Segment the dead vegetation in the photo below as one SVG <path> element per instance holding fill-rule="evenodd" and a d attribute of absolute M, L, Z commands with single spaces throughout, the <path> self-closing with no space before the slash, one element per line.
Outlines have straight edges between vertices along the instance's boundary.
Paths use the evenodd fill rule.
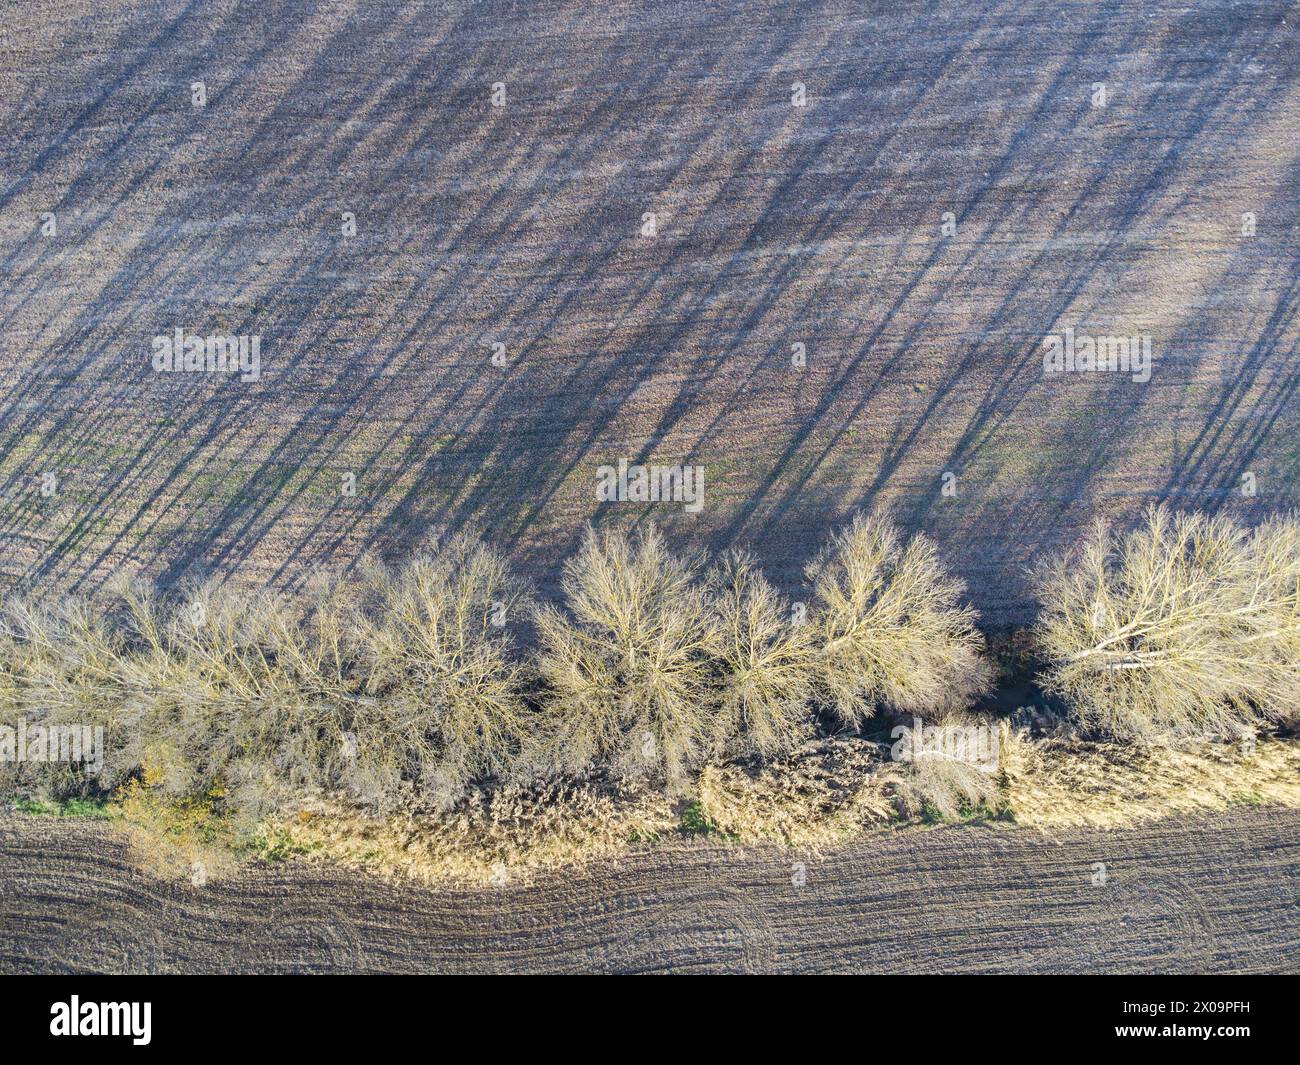
<path fill-rule="evenodd" d="M 835 845 L 867 827 L 885 824 L 897 815 L 889 787 L 902 773 L 901 768 L 887 760 L 887 751 L 877 744 L 858 739 L 831 739 L 818 741 L 769 765 L 744 764 L 706 767 L 698 782 L 699 813 L 726 838 L 745 844 L 773 842 L 799 847 L 815 848 Z"/>
<path fill-rule="evenodd" d="M 1003 821 L 1048 831 L 1073 826 L 1120 828 L 1179 814 L 1214 811 L 1242 804 L 1300 808 L 1300 743 L 1262 736 L 1253 748 L 1205 741 L 1179 746 L 1096 742 L 1069 735 L 1035 739 L 999 724 L 997 767 L 924 756 L 897 761 L 889 745 L 854 737 L 817 739 L 770 763 L 753 760 L 706 765 L 686 795 L 674 799 L 663 789 L 601 773 L 555 778 L 543 784 L 474 788 L 450 810 L 435 812 L 414 804 L 382 814 L 343 793 L 300 798 L 253 824 L 239 822 L 222 810 L 220 794 L 173 799 L 145 780 L 124 787 L 110 812 L 129 833 L 142 866 L 155 874 L 181 878 L 218 877 L 248 858 L 337 862 L 381 875 L 465 887 L 501 886 L 676 840 L 704 838 L 713 846 L 779 846 L 814 852 L 830 850 L 868 832 L 971 819 Z"/>
<path fill-rule="evenodd" d="M 1022 735 L 1011 734 L 1003 752 L 1005 800 L 1017 823 L 1044 828 L 1079 826 L 1119 828 L 1180 814 L 1219 810 L 1242 804 L 1300 808 L 1300 742 L 1267 736 L 1237 744 L 1202 740 L 1171 744 L 1139 744 L 1052 737 L 1032 743 Z"/>
<path fill-rule="evenodd" d="M 337 799 L 317 798 L 264 822 L 252 844 L 252 852 L 264 857 L 337 862 L 386 876 L 405 876 L 425 882 L 486 886 L 526 881 L 538 873 L 615 857 L 676 831 L 680 821 L 672 803 L 661 790 L 639 788 L 597 776 L 554 780 L 536 787 L 509 786 L 491 790 L 475 789 L 452 810 L 433 817 L 412 809 L 377 818 L 370 809 Z"/>
<path fill-rule="evenodd" d="M 601 775 L 551 781 L 543 786 L 476 790 L 452 812 L 433 816 L 410 810 L 381 818 L 365 807 L 335 799 L 315 799 L 262 824 L 250 850 L 258 856 L 341 862 L 382 875 L 408 876 L 430 883 L 487 886 L 526 881 L 541 873 L 617 857 L 670 840 L 702 836 L 713 846 L 783 846 L 806 852 L 827 851 L 869 832 L 976 818 L 1046 830 L 1076 826 L 1121 828 L 1179 814 L 1215 811 L 1242 804 L 1300 808 L 1300 744 L 1265 736 L 1252 750 L 1209 741 L 1185 746 L 1138 746 L 1060 737 L 1035 740 L 1004 725 L 998 726 L 999 764 L 995 771 L 946 759 L 893 760 L 889 745 L 847 736 L 813 741 L 771 763 L 751 761 L 705 766 L 688 796 L 674 802 L 664 791 Z"/>

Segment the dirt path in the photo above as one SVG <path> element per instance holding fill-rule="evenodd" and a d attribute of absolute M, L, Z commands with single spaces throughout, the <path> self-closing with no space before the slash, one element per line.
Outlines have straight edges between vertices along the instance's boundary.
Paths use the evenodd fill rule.
<path fill-rule="evenodd" d="M 1072 832 L 1053 839 L 1017 828 L 948 828 L 870 839 L 823 858 L 772 851 L 739 854 L 709 847 L 684 846 L 632 857 L 619 866 L 484 892 L 446 892 L 375 882 L 349 872 L 288 865 L 258 868 L 202 888 L 153 880 L 132 869 L 124 849 L 100 824 L 0 817 L 0 971 L 327 972 L 675 971 L 1104 972 L 1272 972 L 1300 970 L 1300 812 L 1251 810 L 1121 832 Z M 1106 863 L 1106 884 L 1094 884 L 1098 863 Z"/>

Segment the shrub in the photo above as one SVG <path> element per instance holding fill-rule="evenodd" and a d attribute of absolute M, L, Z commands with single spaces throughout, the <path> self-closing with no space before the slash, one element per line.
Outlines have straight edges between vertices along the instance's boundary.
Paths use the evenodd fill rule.
<path fill-rule="evenodd" d="M 904 713 L 941 713 L 960 707 L 988 686 L 989 670 L 981 655 L 982 638 L 974 627 L 975 612 L 959 605 L 965 586 L 946 572 L 930 539 L 918 534 L 905 543 L 884 516 L 859 515 L 848 528 L 835 535 L 821 554 L 808 567 L 822 640 L 817 677 L 818 690 L 846 724 L 857 728 L 881 706 Z"/>
<path fill-rule="evenodd" d="M 931 821 L 950 821 L 977 815 L 996 815 L 1002 812 L 1000 785 L 1002 779 L 1001 760 L 1012 733 L 1006 724 L 999 726 L 987 720 L 954 711 L 936 722 L 919 722 L 923 737 L 919 744 L 914 741 L 915 731 L 902 737 L 899 753 L 906 752 L 896 777 L 895 801 L 901 816 Z M 975 735 L 976 730 L 985 730 L 981 736 Z"/>
<path fill-rule="evenodd" d="M 1035 633 L 1049 663 L 1042 680 L 1046 690 L 1067 700 L 1083 723 L 1122 738 L 1205 735 L 1232 736 L 1293 711 L 1300 686 L 1300 529 L 1294 519 L 1271 521 L 1249 535 L 1228 519 L 1151 508 L 1139 528 L 1120 536 L 1099 522 L 1079 549 L 1042 565 L 1036 577 L 1042 609 Z"/>
<path fill-rule="evenodd" d="M 788 752 L 812 735 L 813 725 L 810 709 L 817 656 L 815 626 L 793 616 L 790 605 L 769 584 L 750 555 L 730 551 L 708 575 L 710 621 L 714 629 L 715 692 L 716 708 L 714 725 L 716 749 L 723 755 L 757 755 L 765 759 Z"/>
<path fill-rule="evenodd" d="M 637 536 L 589 530 L 578 553 L 566 563 L 563 582 L 567 614 L 547 605 L 535 614 L 539 641 L 537 668 L 546 690 L 542 701 L 547 721 L 548 762 L 557 767 L 576 771 L 597 760 L 608 760 L 618 776 L 663 779 L 678 784 L 706 755 L 716 733 L 709 698 L 714 637 L 708 600 L 697 580 L 697 565 L 671 555 L 661 535 L 652 527 Z"/>

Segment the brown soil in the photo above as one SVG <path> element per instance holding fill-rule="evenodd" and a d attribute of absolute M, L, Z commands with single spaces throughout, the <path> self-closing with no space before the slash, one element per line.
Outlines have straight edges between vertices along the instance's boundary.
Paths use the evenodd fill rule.
<path fill-rule="evenodd" d="M 203 885 L 154 879 L 138 870 L 123 843 L 101 824 L 17 816 L 0 817 L 0 971 L 321 972 L 676 971 L 927 972 L 1294 972 L 1300 964 L 1296 885 L 1300 883 L 1300 812 L 1255 809 L 1113 831 L 1069 829 L 1048 835 L 1025 829 L 984 825 L 875 836 L 822 856 L 762 847 L 744 851 L 685 845 L 635 855 L 608 867 L 487 890 L 449 891 L 381 881 L 345 871 L 286 863 L 255 867 Z"/>
<path fill-rule="evenodd" d="M 91 586 L 122 564 L 173 580 L 200 568 L 248 582 L 298 580 L 312 564 L 409 549 L 434 524 L 477 524 L 547 588 L 587 520 L 661 521 L 682 545 L 754 545 L 783 589 L 798 598 L 800 565 L 854 507 L 889 502 L 908 525 L 933 532 L 991 622 L 1026 619 L 1025 564 L 1074 537 L 1095 513 L 1132 517 L 1147 500 L 1239 509 L 1247 519 L 1297 500 L 1300 362 L 1297 326 L 1300 72 L 1292 5 L 1274 2 L 867 5 L 852 0 L 431 5 L 382 0 L 293 0 L 270 4 L 33 0 L 8 13 L 0 56 L 0 580 Z M 1150 334 L 1156 363 L 1149 385 L 1115 373 L 1043 377 L 1039 339 L 1066 326 L 1100 335 Z M 151 338 L 180 326 L 197 333 L 263 336 L 260 382 L 153 372 Z M 595 502 L 596 468 L 621 458 L 705 465 L 704 509 Z M 645 211 L 659 215 L 655 239 L 638 234 Z M 791 344 L 806 344 L 808 366 L 790 367 Z M 192 107 L 190 82 L 202 79 L 208 105 Z M 1107 83 L 1107 107 L 1090 106 L 1094 82 Z M 507 366 L 491 365 L 491 342 L 507 344 Z M 357 236 L 341 235 L 341 211 L 356 214 Z M 488 99 L 495 81 L 508 86 L 504 110 Z M 1242 213 L 1256 214 L 1257 235 L 1241 237 Z M 41 473 L 57 474 L 57 493 L 41 496 Z M 807 106 L 790 105 L 794 82 L 806 85 Z M 40 233 L 45 211 L 57 214 L 57 235 Z M 944 472 L 956 474 L 956 496 L 940 495 Z"/>

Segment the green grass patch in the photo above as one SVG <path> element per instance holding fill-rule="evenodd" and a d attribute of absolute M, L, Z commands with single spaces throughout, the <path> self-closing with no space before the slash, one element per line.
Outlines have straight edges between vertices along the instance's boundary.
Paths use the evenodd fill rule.
<path fill-rule="evenodd" d="M 108 800 L 95 798 L 74 797 L 65 800 L 52 802 L 28 798 L 18 798 L 13 805 L 18 812 L 36 816 L 77 817 L 108 818 Z"/>
<path fill-rule="evenodd" d="M 722 839 L 738 839 L 739 837 L 723 830 L 708 818 L 704 812 L 701 804 L 697 801 L 692 801 L 685 804 L 682 810 L 679 823 L 679 831 L 686 835 L 696 836 L 715 837 Z"/>

